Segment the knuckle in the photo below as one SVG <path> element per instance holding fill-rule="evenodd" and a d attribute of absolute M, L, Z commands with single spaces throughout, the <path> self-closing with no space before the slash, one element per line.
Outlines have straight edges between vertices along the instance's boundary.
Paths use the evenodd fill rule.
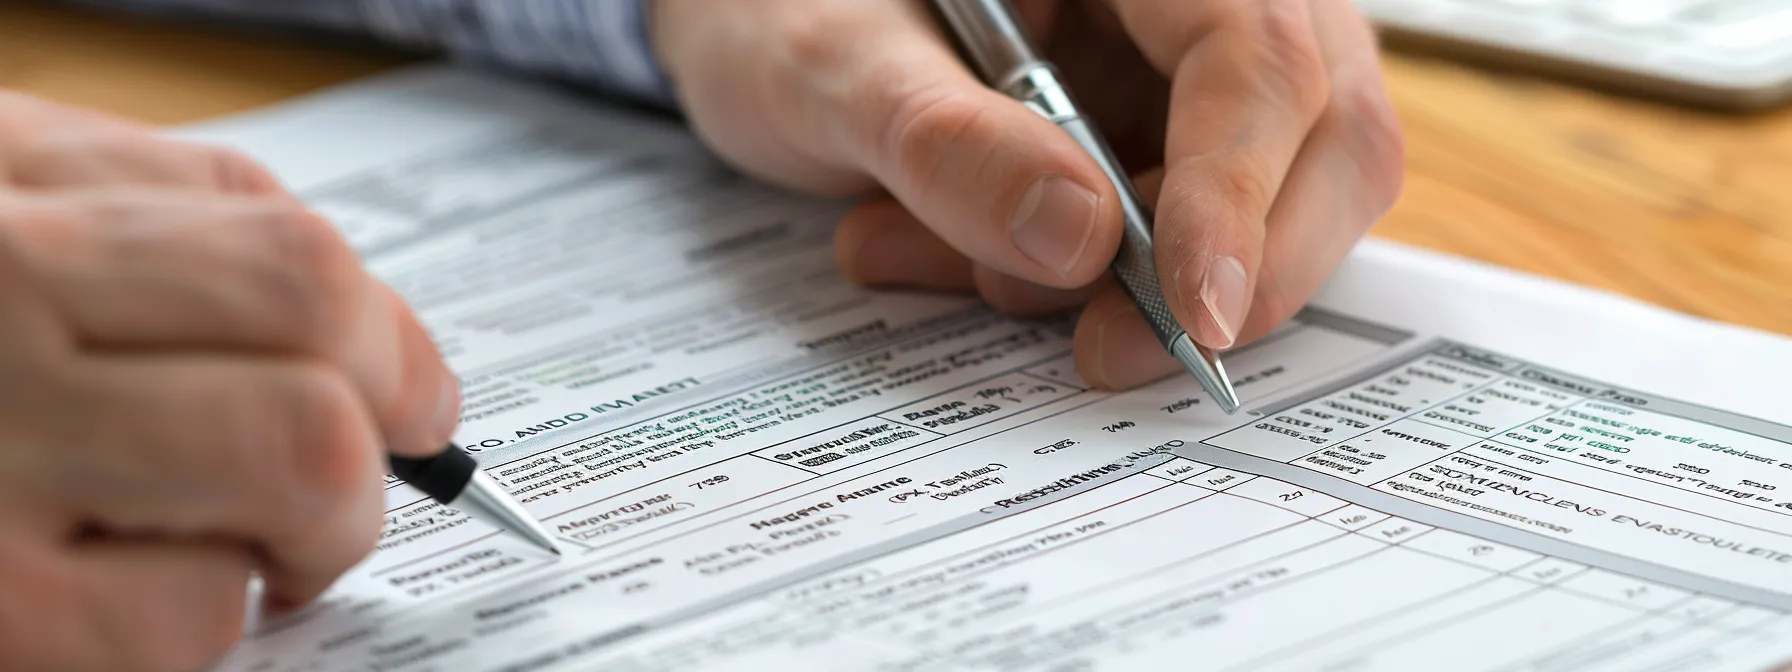
<path fill-rule="evenodd" d="M 1247 34 L 1253 38 L 1253 46 L 1263 67 L 1259 70 L 1282 95 L 1309 118 L 1316 115 L 1326 107 L 1331 92 L 1329 68 L 1322 47 L 1314 30 L 1305 0 L 1263 0 L 1255 4 L 1256 8 L 1249 20 L 1254 24 Z"/>
<path fill-rule="evenodd" d="M 214 180 L 218 187 L 229 192 L 252 194 L 264 194 L 278 190 L 278 182 L 265 167 L 245 154 L 233 149 L 218 147 L 201 148 Z"/>
<path fill-rule="evenodd" d="M 1403 191 L 1406 165 L 1405 139 L 1397 115 L 1381 90 L 1375 87 L 1363 86 L 1350 89 L 1340 95 L 1337 105 L 1348 126 L 1346 132 L 1353 136 L 1352 153 L 1362 177 L 1365 196 L 1371 200 L 1370 206 L 1377 217 L 1391 209 Z"/>
<path fill-rule="evenodd" d="M 1138 36 L 1136 41 L 1142 54 L 1159 70 L 1171 71 L 1193 51 L 1219 33 L 1220 29 L 1238 23 L 1235 19 L 1253 0 L 1236 0 L 1212 3 L 1162 2 L 1148 1 L 1141 2 L 1114 2 L 1118 17 L 1129 32 Z"/>
<path fill-rule="evenodd" d="M 299 602 L 309 601 L 374 548 L 381 520 L 378 513 L 381 468 L 378 437 L 365 406 L 350 380 L 333 368 L 321 365 L 302 365 L 294 368 L 278 385 L 285 416 L 276 425 L 286 431 L 283 461 L 288 465 L 275 484 L 278 504 L 265 514 L 277 562 L 289 568 L 297 582 L 278 589 Z"/>
<path fill-rule="evenodd" d="M 0 91 L 0 156 L 5 156 L 5 163 L 16 166 L 25 162 L 25 157 L 36 153 L 68 146 L 69 142 L 99 132 L 111 134 L 121 130 L 140 129 L 141 125 L 129 124 L 93 111 L 63 106 L 38 97 L 14 92 Z"/>
<path fill-rule="evenodd" d="M 29 184 L 40 182 L 53 183 L 72 180 L 102 169 L 107 163 L 156 155 L 161 149 L 158 145 L 164 142 L 145 130 L 104 119 L 71 116 L 51 119 L 48 123 L 36 124 L 14 141 L 12 151 L 15 180 Z"/>
<path fill-rule="evenodd" d="M 885 105 L 887 121 L 881 125 L 885 133 L 882 145 L 901 175 L 923 176 L 933 174 L 939 162 L 944 160 L 948 147 L 959 161 L 976 153 L 994 151 L 985 137 L 986 110 L 969 98 L 942 85 L 928 85 L 898 94 Z"/>
<path fill-rule="evenodd" d="M 787 51 L 787 61 L 822 71 L 831 71 L 852 59 L 855 45 L 852 40 L 843 39 L 844 35 L 853 33 L 857 28 L 843 20 L 843 15 L 835 11 L 823 11 L 811 14 L 811 20 L 788 22 L 784 25 L 781 43 Z"/>
<path fill-rule="evenodd" d="M 305 495 L 322 495 L 328 502 L 357 497 L 377 476 L 377 462 L 373 460 L 377 441 L 364 405 L 352 381 L 332 368 L 322 365 L 298 365 L 282 378 L 273 403 L 280 405 L 275 411 L 285 421 L 271 424 L 286 434 L 288 446 L 284 458 L 290 461 L 289 475 Z"/>
<path fill-rule="evenodd" d="M 118 140 L 115 133 L 99 133 L 84 125 L 52 124 L 21 135 L 12 146 L 10 159 L 12 180 L 24 186 L 39 186 L 65 180 L 71 175 L 90 170 L 96 160 Z"/>
<path fill-rule="evenodd" d="M 267 211 L 256 234 L 263 235 L 274 262 L 260 273 L 262 293 L 286 325 L 287 335 L 299 343 L 321 349 L 341 338 L 352 324 L 364 299 L 364 281 L 358 257 L 336 231 L 323 219 L 297 205 L 280 204 Z"/>

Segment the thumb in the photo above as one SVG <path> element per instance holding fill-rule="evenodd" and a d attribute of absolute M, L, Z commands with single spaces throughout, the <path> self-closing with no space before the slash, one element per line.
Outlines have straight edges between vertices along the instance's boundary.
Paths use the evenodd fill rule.
<path fill-rule="evenodd" d="M 859 139 L 852 159 L 946 243 L 968 257 L 1002 273 L 1050 287 L 1073 288 L 1090 285 L 1104 273 L 1119 247 L 1124 218 L 1115 189 L 1097 163 L 1062 129 L 1016 101 L 987 87 L 969 72 L 940 37 L 922 34 L 896 48 L 864 50 L 865 58 L 885 61 L 853 69 L 866 75 L 861 84 L 866 95 L 839 112 L 851 138 Z"/>

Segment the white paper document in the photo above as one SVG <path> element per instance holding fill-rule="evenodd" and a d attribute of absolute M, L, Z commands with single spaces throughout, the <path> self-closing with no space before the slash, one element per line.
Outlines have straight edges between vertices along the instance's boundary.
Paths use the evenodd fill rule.
<path fill-rule="evenodd" d="M 1309 309 L 1276 333 L 1225 358 L 1246 410 L 1225 416 L 1183 375 L 1123 395 L 1093 391 L 1073 371 L 1069 321 L 1000 317 L 969 297 L 863 290 L 839 279 L 829 246 L 843 204 L 775 191 L 722 168 L 682 125 L 467 71 L 429 68 L 393 75 L 181 133 L 247 150 L 341 227 L 372 269 L 414 304 L 464 381 L 466 415 L 457 439 L 559 537 L 569 556 L 556 559 L 393 481 L 379 550 L 311 607 L 249 635 L 220 670 L 644 670 L 1757 670 L 1792 657 L 1792 341 L 1667 313 L 1624 300 L 1375 241 L 1364 242 Z"/>

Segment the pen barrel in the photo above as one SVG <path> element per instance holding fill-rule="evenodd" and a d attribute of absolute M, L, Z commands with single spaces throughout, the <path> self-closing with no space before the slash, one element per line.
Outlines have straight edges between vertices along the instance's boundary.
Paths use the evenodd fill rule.
<path fill-rule="evenodd" d="M 1153 236 L 1154 220 L 1134 188 L 1131 179 L 1090 122 L 1079 115 L 1068 119 L 1054 120 L 1067 133 L 1086 149 L 1102 168 L 1119 194 L 1125 220 L 1121 245 L 1111 267 L 1121 281 L 1121 285 L 1140 310 L 1145 320 L 1166 350 L 1186 332 L 1167 305 L 1156 268 Z"/>
<path fill-rule="evenodd" d="M 1123 239 L 1112 269 L 1166 351 L 1173 351 L 1175 343 L 1186 336 L 1163 297 L 1154 258 L 1152 215 L 1142 204 L 1131 179 L 1094 126 L 1085 119 L 1052 66 L 1036 56 L 1006 0 L 935 0 L 935 5 L 957 39 L 958 44 L 986 82 L 1061 127 L 1098 163 L 1119 195 L 1125 218 Z"/>
<path fill-rule="evenodd" d="M 934 5 L 957 37 L 960 46 L 984 79 L 999 88 L 1016 72 L 1040 61 L 1021 28 L 1013 19 L 1014 14 L 1005 0 L 936 0 Z"/>

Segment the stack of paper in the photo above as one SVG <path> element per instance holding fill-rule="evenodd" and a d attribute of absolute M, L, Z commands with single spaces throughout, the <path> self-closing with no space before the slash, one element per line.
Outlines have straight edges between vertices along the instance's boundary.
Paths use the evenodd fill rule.
<path fill-rule="evenodd" d="M 1305 315 L 1226 360 L 1247 410 L 1220 414 L 1186 376 L 1118 396 L 1090 390 L 1072 370 L 1067 322 L 1009 320 L 967 298 L 872 292 L 843 283 L 832 268 L 830 229 L 845 205 L 776 192 L 725 170 L 680 126 L 573 103 L 546 90 L 433 67 L 368 81 L 277 109 L 182 131 L 249 151 L 344 229 L 371 267 L 416 305 L 465 382 L 464 444 L 574 551 L 557 560 L 394 481 L 380 549 L 313 608 L 262 628 L 235 652 L 223 670 L 1557 670 L 1754 669 L 1792 657 L 1792 341 L 1663 313 L 1632 302 L 1374 241 L 1364 243 Z"/>

